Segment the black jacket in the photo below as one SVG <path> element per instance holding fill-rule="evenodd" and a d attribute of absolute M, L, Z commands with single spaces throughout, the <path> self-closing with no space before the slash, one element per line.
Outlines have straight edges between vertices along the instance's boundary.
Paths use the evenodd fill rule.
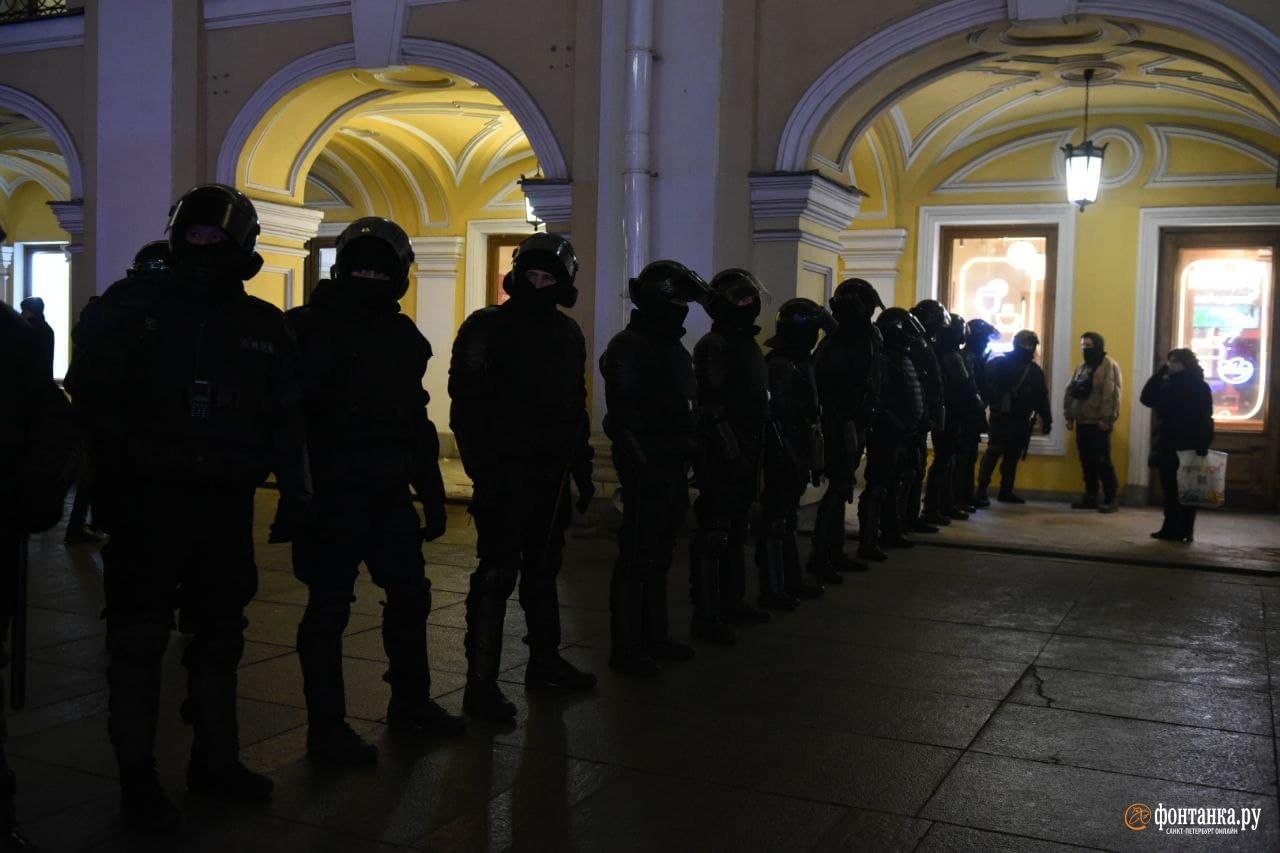
<path fill-rule="evenodd" d="M 1038 416 L 1046 426 L 1051 426 L 1052 418 L 1046 381 L 1042 368 L 1034 362 L 1021 362 L 1005 354 L 987 363 L 985 395 L 990 408 L 990 434 L 993 440 L 1026 442 L 1032 433 L 1032 415 Z"/>
<path fill-rule="evenodd" d="M 768 373 L 764 355 L 755 337 L 759 327 L 736 328 L 717 321 L 708 333 L 695 344 L 693 358 L 698 399 L 699 428 L 704 442 L 714 443 L 724 429 L 732 430 L 740 451 L 745 455 L 757 455 L 761 449 L 766 424 L 770 418 Z"/>
<path fill-rule="evenodd" d="M 196 286 L 175 276 L 161 281 L 128 278 L 116 283 L 84 312 L 75 332 L 76 356 L 68 385 L 93 436 L 95 475 L 108 487 L 116 478 L 177 484 L 189 488 L 254 488 L 274 469 L 283 492 L 294 496 L 307 490 L 300 390 L 295 376 L 295 343 L 278 308 L 245 293 L 241 282 L 227 282 L 215 289 Z"/>
<path fill-rule="evenodd" d="M 454 342 L 449 372 L 450 422 L 467 472 L 473 480 L 488 483 L 500 473 L 504 459 L 562 470 L 590 453 L 585 379 L 586 341 L 575 320 L 551 306 L 534 309 L 514 297 L 502 305 L 482 308 L 466 318 Z"/>
<path fill-rule="evenodd" d="M 375 304 L 343 297 L 342 285 L 322 281 L 308 305 L 288 311 L 285 318 L 297 340 L 299 377 L 302 390 L 310 458 L 316 490 L 323 491 L 327 486 L 384 489 L 413 485 L 426 504 L 443 504 L 444 491 L 438 463 L 439 437 L 425 410 L 430 398 L 421 383 L 432 353 L 429 343 L 393 300 Z"/>
<path fill-rule="evenodd" d="M 871 424 L 883 383 L 883 345 L 878 330 L 869 322 L 862 328 L 845 324 L 819 342 L 814 354 L 814 370 L 824 420 L 833 426 L 852 419 L 862 430 Z"/>
<path fill-rule="evenodd" d="M 634 440 L 648 457 L 657 456 L 690 460 L 696 447 L 695 401 L 697 392 L 692 358 L 681 342 L 684 328 L 672 329 L 633 309 L 628 327 L 613 337 L 599 361 L 604 382 L 607 412 L 604 419 L 604 431 L 615 444 L 626 445 Z"/>
<path fill-rule="evenodd" d="M 780 452 L 778 457 L 796 470 L 792 472 L 805 478 L 820 462 L 815 457 L 815 438 L 820 416 L 820 411 L 813 360 L 808 350 L 801 347 L 788 347 L 784 345 L 774 349 L 765 357 L 768 370 L 772 428 L 777 433 L 769 439 L 776 442 Z"/>
<path fill-rule="evenodd" d="M 892 436 L 895 440 L 912 441 L 922 436 L 927 428 L 927 413 L 924 392 L 911 355 L 904 351 L 886 350 L 884 360 L 884 381 L 873 429 L 883 437 Z"/>
<path fill-rule="evenodd" d="M 1140 402 L 1153 409 L 1156 416 L 1156 424 L 1153 449 L 1156 454 L 1168 456 L 1179 450 L 1208 450 L 1214 438 L 1214 427 L 1212 393 L 1200 370 L 1184 370 L 1174 375 L 1162 368 L 1147 381 L 1141 393 Z"/>

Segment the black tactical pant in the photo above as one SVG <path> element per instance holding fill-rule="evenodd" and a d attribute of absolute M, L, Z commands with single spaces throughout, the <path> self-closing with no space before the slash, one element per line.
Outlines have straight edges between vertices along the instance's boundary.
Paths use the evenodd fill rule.
<path fill-rule="evenodd" d="M 700 462 L 696 474 L 699 493 L 693 505 L 698 524 L 691 545 L 690 592 L 696 619 L 717 620 L 723 612 L 735 608 L 743 602 L 746 591 L 745 545 L 748 534 L 751 508 L 759 494 L 760 453 L 743 448 L 739 459 L 727 460 L 711 455 Z"/>
<path fill-rule="evenodd" d="M 1180 504 L 1177 480 L 1177 471 L 1181 465 L 1175 451 L 1155 455 L 1162 489 L 1163 513 L 1162 530 L 1177 537 L 1190 538 L 1194 536 L 1194 529 L 1198 509 Z"/>
<path fill-rule="evenodd" d="M 1020 434 L 1016 433 L 1000 432 L 989 435 L 987 450 L 983 455 L 979 465 L 978 484 L 979 491 L 985 494 L 991 482 L 995 469 L 999 464 L 1001 477 L 1000 486 L 1000 494 L 1011 494 L 1015 486 L 1017 467 L 1028 445 L 1030 437 L 1029 432 Z"/>
<path fill-rule="evenodd" d="M 1100 483 L 1106 503 L 1114 502 L 1118 488 L 1118 482 L 1111 456 L 1111 430 L 1104 430 L 1096 424 L 1077 423 L 1076 428 L 1076 442 L 1081 461 L 1086 496 L 1097 496 Z"/>
<path fill-rule="evenodd" d="M 116 489 L 102 496 L 110 507 L 112 540 L 102 549 L 107 630 L 110 735 L 120 764 L 122 783 L 151 771 L 163 658 L 172 628 L 175 608 L 179 613 L 178 630 L 193 635 L 182 659 L 188 671 L 188 695 L 182 715 L 194 727 L 192 762 L 218 767 L 237 760 L 239 746 L 236 713 L 236 670 L 244 651 L 245 608 L 257 591 L 257 573 L 253 549 L 253 490 L 245 488 L 198 488 L 176 483 L 144 483 Z"/>
<path fill-rule="evenodd" d="M 981 442 L 981 434 L 974 432 L 965 432 L 960 439 L 954 463 L 953 495 L 956 505 L 972 506 L 974 500 L 975 478 Z"/>
<path fill-rule="evenodd" d="M 472 575 L 466 603 L 468 679 L 496 681 L 501 658 L 503 629 L 507 599 L 519 584 L 519 600 L 525 615 L 527 634 L 525 639 L 534 657 L 558 653 L 561 635 L 557 582 L 570 508 L 566 465 L 537 461 L 504 459 L 495 482 L 476 483 L 470 510 L 476 524 L 478 565 Z"/>
<path fill-rule="evenodd" d="M 928 443 L 926 434 L 921 434 L 918 438 L 913 439 L 907 451 L 900 480 L 898 505 L 902 523 L 908 526 L 919 523 L 921 514 L 923 490 L 926 475 L 928 456 Z"/>
<path fill-rule="evenodd" d="M 780 594 L 801 584 L 797 534 L 799 504 L 808 484 L 806 472 L 797 471 L 792 464 L 779 453 L 767 453 L 763 467 L 764 485 L 760 500 L 761 508 L 759 528 L 755 536 L 755 559 L 760 572 L 761 594 Z M 838 548 L 842 549 L 844 538 L 843 513 L 845 504 L 842 500 L 839 504 L 840 520 Z M 815 528 L 813 549 L 819 548 L 818 532 Z"/>
<path fill-rule="evenodd" d="M 882 538 L 895 539 L 902 535 L 902 521 L 899 511 L 899 500 L 905 478 L 914 472 L 918 443 L 912 436 L 904 436 L 889 429 L 873 429 L 868 441 L 865 475 L 866 486 L 859 500 L 859 534 L 861 546 L 868 548 L 876 547 Z"/>
<path fill-rule="evenodd" d="M 843 550 L 845 538 L 845 506 L 853 501 L 857 467 L 860 462 L 864 449 L 855 436 L 846 435 L 834 425 L 823 425 L 828 458 L 825 473 L 828 483 L 816 513 L 810 568 L 819 570 L 839 558 Z"/>
<path fill-rule="evenodd" d="M 622 489 L 623 518 L 619 536 L 619 556 L 612 573 L 610 596 L 612 650 L 615 657 L 623 658 L 639 654 L 645 646 L 670 640 L 669 629 L 667 582 L 677 540 L 688 506 L 689 461 L 678 457 L 651 457 L 644 466 L 634 465 L 616 445 L 612 454 Z"/>
<path fill-rule="evenodd" d="M 405 486 L 374 490 L 317 488 L 314 504 L 317 522 L 295 540 L 292 551 L 294 574 L 309 587 L 308 604 L 297 630 L 297 648 L 303 675 L 309 722 L 312 729 L 338 726 L 345 716 L 345 695 L 342 665 L 343 635 L 349 620 L 359 566 L 363 561 L 374 583 L 385 591 L 381 640 L 390 665 L 384 679 L 391 685 L 392 704 L 408 709 L 430 698 L 426 629 L 431 603 L 431 585 L 425 574 L 419 515 Z"/>
<path fill-rule="evenodd" d="M 954 484 L 956 463 L 961 437 L 958 431 L 949 428 L 940 432 L 934 431 L 933 459 L 928 471 L 924 500 L 924 506 L 926 514 L 939 514 L 946 515 L 954 509 L 956 502 Z"/>

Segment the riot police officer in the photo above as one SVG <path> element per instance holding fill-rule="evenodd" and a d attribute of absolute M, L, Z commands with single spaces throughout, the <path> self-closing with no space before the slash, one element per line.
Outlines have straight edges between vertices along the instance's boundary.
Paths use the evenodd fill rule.
<path fill-rule="evenodd" d="M 1043 370 L 1034 360 L 1039 338 L 1033 331 L 1023 329 L 1014 336 L 1012 350 L 1007 354 L 994 359 L 988 364 L 986 394 L 990 409 L 990 427 L 988 447 L 981 460 L 975 501 L 980 506 L 989 505 L 988 489 L 996 464 L 1000 465 L 1001 483 L 997 501 L 1020 504 L 1026 501 L 1014 492 L 1017 465 L 1028 449 L 1035 421 L 1039 420 L 1043 434 L 1050 434 L 1052 422 L 1047 386 Z"/>
<path fill-rule="evenodd" d="M 758 496 L 759 467 L 763 450 L 765 426 L 769 421 L 768 375 L 764 357 L 755 337 L 760 328 L 754 324 L 762 307 L 763 288 L 749 271 L 732 267 L 713 276 L 706 308 L 713 321 L 711 329 L 695 346 L 693 355 L 698 394 L 699 429 L 702 451 L 695 463 L 695 477 L 700 492 L 693 508 L 699 524 L 691 541 L 690 582 L 694 610 L 692 636 L 723 644 L 735 640 L 730 624 L 769 622 L 769 614 L 746 603 L 745 545 L 751 508 Z"/>
<path fill-rule="evenodd" d="M 771 349 L 767 356 L 771 421 L 765 437 L 764 480 L 759 527 L 756 534 L 756 560 L 760 573 L 759 603 L 763 607 L 786 610 L 794 609 L 802 598 L 820 597 L 824 587 L 806 582 L 802 577 L 796 537 L 798 507 L 808 483 L 818 484 L 824 467 L 824 443 L 812 353 L 820 332 L 832 335 L 838 326 L 831 313 L 808 298 L 795 298 L 783 303 L 778 312 L 774 336 L 764 344 Z"/>
<path fill-rule="evenodd" d="M 475 485 L 470 511 L 476 523 L 478 566 L 472 575 L 466 604 L 468 673 L 463 710 L 480 719 L 499 721 L 513 718 L 517 710 L 497 686 L 507 598 L 518 583 L 531 652 L 524 679 L 527 688 L 593 689 L 597 679 L 560 657 L 561 633 L 557 581 L 571 509 L 567 481 L 571 476 L 579 489 L 579 509 L 584 511 L 594 493 L 585 382 L 585 340 L 577 323 L 557 308 L 576 303 L 575 279 L 579 265 L 571 244 L 560 235 L 543 233 L 527 237 L 514 253 L 513 268 L 502 285 L 510 298 L 503 305 L 483 308 L 468 317 L 455 339 L 450 367 L 451 424 L 465 469 Z"/>
<path fill-rule="evenodd" d="M 843 582 L 839 571 L 867 570 L 866 564 L 844 555 L 845 506 L 853 500 L 856 471 L 865 448 L 881 386 L 883 342 L 879 329 L 870 321 L 876 309 L 885 309 L 880 296 L 870 283 L 854 277 L 839 284 L 829 302 L 838 327 L 819 344 L 814 358 L 817 387 L 822 409 L 822 432 L 825 442 L 825 471 L 829 484 L 817 511 L 809 571 L 818 579 L 831 585 Z"/>
<path fill-rule="evenodd" d="M 904 487 L 903 479 L 914 472 L 918 445 L 928 426 L 925 398 L 911 353 L 924 342 L 924 330 L 917 319 L 905 309 L 891 306 L 880 314 L 875 322 L 885 341 L 883 383 L 868 442 L 865 474 L 867 483 L 859 501 L 860 543 L 857 554 L 863 559 L 881 561 L 888 558 L 882 547 L 908 547 L 912 544 L 903 533 L 898 494 Z"/>
<path fill-rule="evenodd" d="M 392 690 L 386 721 L 392 729 L 459 732 L 465 723 L 431 700 L 426 631 L 432 587 L 425 573 L 421 542 L 438 537 L 445 529 L 444 489 L 438 463 L 439 435 L 425 412 L 428 396 L 421 384 L 432 349 L 413 322 L 399 310 L 398 300 L 406 293 L 414 255 L 406 232 L 389 220 L 370 216 L 351 223 L 338 239 L 332 282 L 317 290 L 323 297 L 285 315 L 296 335 L 313 484 L 315 522 L 297 532 L 293 545 L 294 572 L 308 587 L 308 603 L 296 635 L 308 713 L 307 753 L 314 759 L 341 765 L 376 761 L 377 747 L 364 741 L 346 722 L 341 636 L 348 623 L 359 564 L 364 561 L 374 582 L 386 592 L 381 634 L 389 663 L 385 678 Z M 422 501 L 427 525 L 422 529 L 409 492 L 410 483 Z"/>
<path fill-rule="evenodd" d="M 933 524 L 946 524 L 953 520 L 967 520 L 969 514 L 957 507 L 954 489 L 956 456 L 966 431 L 973 430 L 975 418 L 980 418 L 983 405 L 978 388 L 967 368 L 959 349 L 964 339 L 966 325 L 963 316 L 952 313 L 947 327 L 940 332 L 936 345 L 943 380 L 946 415 L 943 429 L 934 431 L 934 457 L 928 473 L 924 503 L 925 511 L 923 522 Z"/>
<path fill-rule="evenodd" d="M 113 464 L 96 468 L 99 505 L 108 504 L 111 539 L 103 550 L 108 655 L 109 729 L 119 764 L 123 818 L 128 826 L 148 832 L 173 828 L 179 816 L 158 781 L 153 753 L 162 661 L 177 607 L 179 629 L 193 636 L 182 658 L 190 677 L 182 716 L 195 729 L 186 781 L 190 790 L 230 800 L 261 802 L 271 795 L 272 781 L 240 764 L 236 704 L 237 666 L 244 650 L 244 610 L 258 586 L 253 551 L 254 490 L 273 469 L 280 487 L 286 525 L 303 516 L 309 496 L 292 343 L 280 310 L 245 293 L 244 284 L 263 264 L 253 249 L 260 229 L 252 202 L 232 187 L 213 184 L 193 188 L 176 203 L 168 223 L 172 275 L 141 287 L 136 279 L 116 284 L 101 297 L 102 309 L 81 322 L 76 386 L 80 387 L 97 448 L 110 448 Z"/>
<path fill-rule="evenodd" d="M 619 537 L 619 554 L 612 576 L 610 595 L 611 623 L 611 668 L 625 675 L 657 676 L 660 661 L 684 661 L 694 656 L 691 646 L 672 640 L 669 631 L 667 583 L 676 541 L 688 504 L 688 477 L 697 442 L 695 414 L 696 382 L 691 356 L 681 342 L 690 302 L 706 302 L 709 288 L 699 275 L 676 261 L 662 260 L 649 263 L 629 284 L 629 294 L 634 307 L 627 327 L 612 338 L 600 360 L 607 406 L 603 427 L 612 444 L 612 457 L 621 485 L 623 516 Z"/>
<path fill-rule="evenodd" d="M 928 431 L 932 431 L 935 443 L 939 441 L 946 424 L 946 409 L 942 370 L 938 350 L 939 338 L 951 322 L 946 307 L 936 300 L 928 299 L 921 301 L 909 311 L 925 329 L 925 337 L 917 341 L 910 353 L 925 397 L 928 426 L 926 432 L 918 436 L 913 453 L 910 457 L 911 467 L 909 477 L 904 484 L 900 507 L 906 529 L 912 532 L 935 533 L 951 521 L 947 518 L 935 516 L 932 524 L 921 517 L 922 491 L 925 478 L 928 453 Z"/>
<path fill-rule="evenodd" d="M 984 319 L 976 318 L 966 322 L 964 346 L 961 352 L 967 370 L 980 394 L 979 406 L 970 424 L 963 430 L 955 462 L 955 496 L 958 507 L 970 512 L 979 508 L 975 500 L 975 470 L 982 435 L 987 432 L 986 399 L 983 390 L 986 386 L 986 360 L 990 341 L 999 338 L 1000 332 Z"/>

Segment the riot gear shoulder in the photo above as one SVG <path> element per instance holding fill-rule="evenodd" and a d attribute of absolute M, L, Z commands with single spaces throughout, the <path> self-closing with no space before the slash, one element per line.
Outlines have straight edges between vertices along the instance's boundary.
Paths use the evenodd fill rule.
<path fill-rule="evenodd" d="M 409 269 L 415 257 L 408 235 L 397 223 L 383 217 L 364 217 L 350 224 L 339 237 L 336 247 L 337 255 L 331 274 L 336 281 L 347 284 L 363 270 L 387 276 L 388 284 L 385 295 L 395 301 L 403 297 L 408 288 Z M 369 278 L 361 281 L 376 290 L 378 278 Z"/>

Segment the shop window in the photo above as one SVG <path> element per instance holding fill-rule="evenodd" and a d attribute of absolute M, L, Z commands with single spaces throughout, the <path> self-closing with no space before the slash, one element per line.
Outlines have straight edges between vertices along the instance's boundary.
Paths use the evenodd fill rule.
<path fill-rule="evenodd" d="M 1179 248 L 1174 272 L 1177 303 L 1172 343 L 1174 348 L 1189 348 L 1196 353 L 1213 394 L 1214 416 L 1219 429 L 1257 431 L 1264 429 L 1272 345 L 1273 253 L 1270 246 Z"/>
<path fill-rule="evenodd" d="M 1001 339 L 992 342 L 990 354 L 995 355 L 1010 351 L 1014 334 L 1026 328 L 1037 333 L 1041 341 L 1037 357 L 1047 374 L 1051 373 L 1049 361 L 1053 350 L 1057 229 L 1051 226 L 992 226 L 979 228 L 943 227 L 941 231 L 939 268 L 943 275 L 938 297 L 951 310 L 962 315 L 966 320 L 984 319 L 1000 331 Z"/>
<path fill-rule="evenodd" d="M 303 303 L 309 302 L 316 285 L 321 279 L 329 278 L 331 269 L 336 260 L 336 249 L 337 237 L 316 237 L 307 242 L 308 255 L 304 268 L 304 282 Z"/>
<path fill-rule="evenodd" d="M 64 250 L 66 243 L 48 243 L 44 244 L 23 244 L 23 298 L 34 296 L 43 299 L 45 307 L 45 319 L 54 332 L 54 355 L 53 372 L 54 378 L 60 381 L 65 377 L 69 361 L 71 319 L 70 296 L 70 264 L 68 256 Z"/>

